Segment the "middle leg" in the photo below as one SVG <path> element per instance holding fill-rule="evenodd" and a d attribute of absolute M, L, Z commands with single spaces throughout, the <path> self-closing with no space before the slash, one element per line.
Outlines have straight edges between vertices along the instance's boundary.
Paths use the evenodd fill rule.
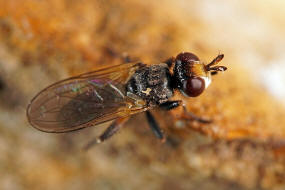
<path fill-rule="evenodd" d="M 153 115 L 152 115 L 150 111 L 146 111 L 146 117 L 150 127 L 153 132 L 155 136 L 163 141 L 165 141 L 165 136 L 163 132 L 159 126 Z M 170 110 L 175 108 L 181 105 L 182 101 L 180 100 L 176 101 L 169 101 L 164 103 L 160 105 L 160 109 L 161 108 L 165 110 Z"/>
<path fill-rule="evenodd" d="M 162 130 L 159 126 L 154 117 L 150 112 L 151 111 L 146 111 L 146 117 L 150 127 L 155 136 L 163 141 L 165 141 L 165 136 Z"/>

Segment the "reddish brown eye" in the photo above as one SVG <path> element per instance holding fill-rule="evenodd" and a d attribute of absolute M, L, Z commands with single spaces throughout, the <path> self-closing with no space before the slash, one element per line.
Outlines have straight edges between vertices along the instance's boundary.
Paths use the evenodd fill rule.
<path fill-rule="evenodd" d="M 203 79 L 199 77 L 191 77 L 186 81 L 185 82 L 183 86 L 183 92 L 187 95 L 191 97 L 195 97 L 200 95 L 204 90 L 205 88 L 205 84 L 204 79 Z"/>
<path fill-rule="evenodd" d="M 183 63 L 189 63 L 195 61 L 199 61 L 199 59 L 195 54 L 187 52 L 183 52 L 185 53 L 179 53 L 181 54 L 177 55 L 176 60 L 179 60 Z"/>

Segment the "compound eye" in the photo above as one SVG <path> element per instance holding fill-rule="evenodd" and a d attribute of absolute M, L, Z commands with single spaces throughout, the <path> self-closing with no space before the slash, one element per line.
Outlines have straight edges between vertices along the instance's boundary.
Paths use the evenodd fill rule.
<path fill-rule="evenodd" d="M 205 83 L 204 79 L 203 79 L 199 77 L 191 77 L 186 81 L 184 83 L 183 88 L 183 92 L 190 97 L 194 97 L 198 96 L 204 91 L 205 87 Z"/>
<path fill-rule="evenodd" d="M 176 60 L 178 60 L 182 62 L 183 63 L 189 63 L 195 61 L 199 61 L 199 59 L 195 54 L 187 52 L 183 52 L 185 53 L 181 53 L 177 55 Z"/>

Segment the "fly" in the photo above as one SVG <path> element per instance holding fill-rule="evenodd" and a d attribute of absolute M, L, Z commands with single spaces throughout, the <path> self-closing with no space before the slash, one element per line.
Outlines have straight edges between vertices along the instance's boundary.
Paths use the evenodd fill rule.
<path fill-rule="evenodd" d="M 126 63 L 83 74 L 60 81 L 49 86 L 37 94 L 31 101 L 27 108 L 27 115 L 29 123 L 37 129 L 46 132 L 56 133 L 69 132 L 109 121 L 114 120 L 112 124 L 97 138 L 86 146 L 88 148 L 93 144 L 100 143 L 106 140 L 115 134 L 127 120 L 128 116 L 146 111 L 146 116 L 150 126 L 156 137 L 163 140 L 165 136 L 149 110 L 153 108 L 158 107 L 164 110 L 170 110 L 183 105 L 182 100 L 172 100 L 176 89 L 186 97 L 197 97 L 208 87 L 211 82 L 211 75 L 227 69 L 225 66 L 218 66 L 218 63 L 223 59 L 224 55 L 220 54 L 209 64 L 202 63 L 197 56 L 188 52 L 183 52 L 163 63 L 150 65 L 146 65 L 142 63 Z M 190 113 L 187 113 L 190 117 L 204 123 L 209 121 L 197 117 Z M 187 112 L 186 108 L 184 107 L 185 112 Z"/>

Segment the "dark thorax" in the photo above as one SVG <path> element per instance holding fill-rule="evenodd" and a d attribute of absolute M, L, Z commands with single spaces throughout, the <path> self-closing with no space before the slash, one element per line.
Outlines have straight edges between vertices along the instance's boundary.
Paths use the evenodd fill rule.
<path fill-rule="evenodd" d="M 158 105 L 163 103 L 169 100 L 169 98 L 173 96 L 173 88 L 172 88 L 170 83 L 171 79 L 171 75 L 169 69 L 167 65 L 163 63 L 159 64 L 147 66 L 137 70 L 127 83 L 127 92 L 130 92 L 138 96 L 144 100 L 149 104 L 154 105 Z"/>

